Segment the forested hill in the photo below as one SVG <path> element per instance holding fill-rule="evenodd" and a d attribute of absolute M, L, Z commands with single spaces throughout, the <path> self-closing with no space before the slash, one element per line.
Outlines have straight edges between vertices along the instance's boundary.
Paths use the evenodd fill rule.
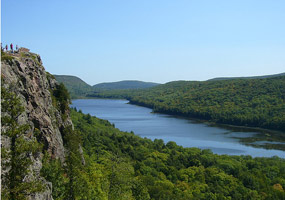
<path fill-rule="evenodd" d="M 53 75 L 57 81 L 64 84 L 68 90 L 72 99 L 80 98 L 84 98 L 93 93 L 100 92 L 107 90 L 111 90 L 130 89 L 141 89 L 153 87 L 159 85 L 158 83 L 147 82 L 139 81 L 132 80 L 115 82 L 101 83 L 91 86 L 79 78 L 75 76 L 63 75 Z"/>
<path fill-rule="evenodd" d="M 86 94 L 92 91 L 93 91 L 92 86 L 89 85 L 79 78 L 75 76 L 63 75 L 53 75 L 57 81 L 64 84 L 70 93 L 72 99 L 73 98 L 80 98 L 85 97 Z"/>
<path fill-rule="evenodd" d="M 165 143 L 159 139 L 152 141 L 150 139 L 142 138 L 132 133 L 121 132 L 107 121 L 78 112 L 72 109 L 71 114 L 75 129 L 80 137 L 84 148 L 86 164 L 82 166 L 78 158 L 74 176 L 74 184 L 76 199 L 92 199 L 96 195 L 96 199 L 137 200 L 181 200 L 192 199 L 207 200 L 230 199 L 234 200 L 247 199 L 251 200 L 260 199 L 285 199 L 285 160 L 277 157 L 269 158 L 252 158 L 249 156 L 237 156 L 215 155 L 209 150 L 202 150 L 195 148 L 184 148 L 178 145 L 174 142 Z M 64 172 L 60 170 L 59 163 L 52 162 L 48 165 L 45 165 L 45 173 L 55 185 L 54 191 L 54 197 L 58 198 L 63 196 L 68 188 L 64 188 Z"/>
<path fill-rule="evenodd" d="M 197 199 L 205 200 L 228 199 L 253 199 L 285 199 L 285 160 L 277 157 L 267 158 L 253 158 L 249 156 L 230 156 L 213 154 L 210 150 L 202 150 L 195 148 L 184 148 L 173 142 L 164 143 L 161 139 L 152 140 L 140 137 L 132 133 L 122 132 L 109 122 L 69 108 L 70 98 L 67 90 L 63 84 L 58 84 L 52 75 L 45 71 L 39 55 L 27 52 L 14 53 L 1 53 L 1 181 L 1 199 L 16 200 L 37 200 L 41 199 L 50 200 L 54 199 L 75 200 L 174 200 Z"/>
<path fill-rule="evenodd" d="M 148 88 L 159 85 L 158 83 L 148 82 L 139 81 L 131 80 L 128 80 L 124 81 L 114 82 L 106 83 L 102 83 L 94 85 L 93 88 L 98 89 L 116 90 L 119 89 L 141 89 Z"/>
<path fill-rule="evenodd" d="M 235 125 L 258 127 L 285 131 L 285 76 L 279 76 L 279 77 L 259 79 L 238 79 L 215 81 L 206 81 L 202 82 L 196 81 L 176 81 L 161 85 L 148 89 L 136 91 L 127 91 L 127 90 L 103 92 L 91 95 L 94 97 L 112 98 L 126 98 L 132 103 L 152 108 L 156 112 L 162 112 L 170 114 L 180 115 L 188 117 L 209 120 L 220 123 Z"/>
<path fill-rule="evenodd" d="M 213 81 L 222 80 L 237 79 L 257 79 L 270 78 L 282 76 L 285 76 L 285 73 L 279 73 L 281 74 L 267 75 L 263 76 L 259 76 L 243 77 L 220 77 L 207 80 L 209 81 Z"/>

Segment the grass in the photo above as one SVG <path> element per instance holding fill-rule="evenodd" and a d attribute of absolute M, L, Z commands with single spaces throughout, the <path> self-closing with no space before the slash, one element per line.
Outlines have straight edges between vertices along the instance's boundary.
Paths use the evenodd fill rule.
<path fill-rule="evenodd" d="M 11 56 L 6 53 L 2 51 L 1 52 L 1 61 L 7 62 L 9 65 L 12 65 L 13 56 Z"/>

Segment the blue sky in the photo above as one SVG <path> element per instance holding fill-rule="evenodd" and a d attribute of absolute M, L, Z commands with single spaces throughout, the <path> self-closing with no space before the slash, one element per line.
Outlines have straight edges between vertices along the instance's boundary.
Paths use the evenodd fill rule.
<path fill-rule="evenodd" d="M 131 0 L 51 0 L 47 1 L 31 0 L 2 0 L 1 11 L 1 40 L 3 44 L 17 44 L 31 49 L 31 51 L 41 55 L 46 70 L 53 74 L 75 75 L 92 85 L 98 83 L 125 80 L 139 80 L 163 83 L 176 80 L 205 80 L 216 77 L 229 76 L 248 76 L 273 74 L 285 72 L 285 0 L 279 0 L 194 0 L 143 0 L 139 1 Z"/>

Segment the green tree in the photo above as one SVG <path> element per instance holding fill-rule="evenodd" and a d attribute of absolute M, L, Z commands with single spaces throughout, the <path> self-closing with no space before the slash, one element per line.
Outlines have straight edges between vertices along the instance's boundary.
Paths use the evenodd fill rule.
<path fill-rule="evenodd" d="M 9 90 L 1 86 L 1 109 L 2 107 L 1 114 L 2 134 L 6 136 L 10 142 L 9 147 L 1 147 L 2 152 L 1 156 L 2 162 L 2 168 L 5 172 L 2 178 L 2 191 L 1 195 L 2 199 L 22 200 L 26 199 L 28 195 L 37 192 L 41 191 L 44 187 L 36 180 L 25 180 L 25 177 L 33 172 L 30 170 L 30 166 L 32 163 L 32 157 L 36 153 L 40 151 L 41 147 L 34 137 L 26 137 L 25 133 L 29 131 L 30 127 L 26 124 L 20 125 L 17 120 L 24 110 L 24 109 L 21 105 L 19 98 L 14 93 L 7 91 Z"/>
<path fill-rule="evenodd" d="M 125 160 L 121 158 L 116 155 L 111 155 L 111 159 L 107 161 L 110 163 L 107 164 L 110 171 L 109 178 L 109 188 L 108 199 L 113 200 L 124 200 L 122 199 L 129 200 L 134 199 L 132 195 L 132 186 L 134 181 L 133 178 L 134 170 L 132 166 Z"/>
<path fill-rule="evenodd" d="M 63 113 L 61 114 L 65 114 L 65 112 L 69 110 L 70 96 L 68 91 L 62 82 L 61 84 L 57 85 L 55 89 L 52 93 L 53 93 L 53 95 L 56 99 L 56 107 Z"/>
<path fill-rule="evenodd" d="M 61 161 L 58 159 L 52 159 L 48 153 L 45 153 L 43 160 L 43 165 L 41 171 L 41 175 L 47 180 L 52 183 L 52 195 L 54 199 L 59 200 L 64 200 L 67 191 L 66 190 L 68 181 L 67 177 L 64 176 L 65 172 L 64 173 L 64 168 L 62 165 Z"/>
<path fill-rule="evenodd" d="M 78 187 L 77 182 L 78 184 L 77 179 L 78 181 L 80 175 L 80 171 L 82 168 L 81 155 L 79 150 L 80 140 L 80 136 L 74 130 L 73 131 L 71 126 L 69 126 L 65 128 L 64 133 L 64 140 L 66 151 L 66 163 L 65 161 L 66 167 L 66 172 L 69 179 L 67 186 L 68 189 L 66 198 L 71 200 L 76 199 L 76 197 L 80 191 L 80 187 Z"/>

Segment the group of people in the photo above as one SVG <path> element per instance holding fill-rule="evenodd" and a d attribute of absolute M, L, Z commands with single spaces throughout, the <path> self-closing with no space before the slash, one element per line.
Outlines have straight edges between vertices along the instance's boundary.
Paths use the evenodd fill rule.
<path fill-rule="evenodd" d="M 3 49 L 2 44 L 1 42 L 1 44 L 1 50 L 6 52 L 10 51 L 8 50 L 8 46 L 7 43 Z M 12 43 L 10 45 L 10 49 L 11 53 L 14 53 L 14 47 Z M 15 52 L 18 52 L 19 50 L 19 48 L 17 44 L 16 47 L 15 51 L 16 50 Z"/>

